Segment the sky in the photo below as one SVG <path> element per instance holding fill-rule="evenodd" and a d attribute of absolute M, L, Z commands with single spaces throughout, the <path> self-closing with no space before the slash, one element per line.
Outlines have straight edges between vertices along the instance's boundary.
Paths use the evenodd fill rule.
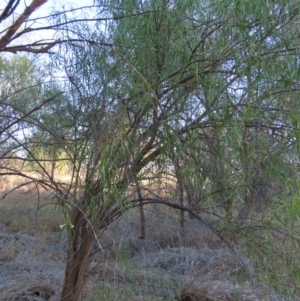
<path fill-rule="evenodd" d="M 83 6 L 88 6 L 93 5 L 94 0 L 49 0 L 34 12 L 30 17 L 31 20 L 37 18 L 48 16 L 53 11 L 62 11 L 64 6 L 65 9 L 71 8 L 75 8 Z M 25 42 L 36 40 L 46 39 L 50 39 L 53 37 L 54 31 L 46 31 L 40 31 L 32 33 L 27 37 L 27 35 L 25 39 L 29 40 Z M 21 0 L 15 12 L 14 18 L 17 18 L 19 14 L 20 14 L 24 11 L 25 7 L 29 5 L 33 0 Z M 46 19 L 40 19 L 35 21 L 36 22 L 33 27 L 39 27 L 48 25 Z M 6 22 L 11 24 L 11 19 Z M 8 0 L 4 0 L 6 5 L 8 2 Z M 22 41 L 24 43 L 24 37 Z M 80 12 L 78 16 L 80 17 Z M 0 12 L 1 14 L 1 7 Z"/>
<path fill-rule="evenodd" d="M 30 20 L 36 20 L 32 27 L 36 28 L 46 26 L 48 25 L 46 19 L 35 19 L 48 16 L 54 11 L 63 11 L 63 6 L 65 9 L 74 8 L 85 6 L 92 6 L 94 1 L 95 0 L 71 0 L 67 1 L 63 0 L 49 0 L 38 9 L 30 16 Z M 16 44 L 17 45 L 26 44 L 41 40 L 52 39 L 56 31 L 50 30 L 44 31 L 37 31 L 29 33 L 14 41 L 10 45 Z M 9 17 L 9 18 L 0 24 L 0 38 L 6 31 L 9 26 L 23 13 L 27 5 L 28 7 L 33 0 L 21 0 L 16 10 L 14 15 Z M 31 129 L 23 129 L 14 133 L 15 137 L 21 139 L 31 134 Z M 0 14 L 5 7 L 9 0 L 0 0 Z M 33 55 L 32 54 L 31 58 L 37 66 L 39 63 L 39 56 Z M 56 72 L 57 80 L 59 80 L 59 77 L 64 78 L 65 74 L 61 71 L 62 72 Z M 11 57 L 15 54 L 7 53 L 1 53 L 0 60 L 2 56 L 3 57 Z M 41 60 L 43 63 L 47 62 L 42 60 L 47 60 L 47 56 L 43 56 Z M 78 18 L 82 17 L 79 13 Z M 20 53 L 18 54 L 24 55 L 24 53 Z M 24 29 L 24 25 L 21 29 Z"/>
<path fill-rule="evenodd" d="M 32 16 L 39 16 L 44 15 L 50 12 L 53 8 L 58 9 L 59 9 L 64 6 L 67 7 L 79 7 L 85 5 L 83 6 L 93 5 L 94 0 L 67 0 L 48 0 L 45 4 L 40 7 L 36 12 L 34 12 Z M 20 3 L 18 7 L 18 13 L 32 2 L 32 0 L 22 0 L 24 1 L 20 1 Z M 5 0 L 6 4 L 9 0 Z"/>

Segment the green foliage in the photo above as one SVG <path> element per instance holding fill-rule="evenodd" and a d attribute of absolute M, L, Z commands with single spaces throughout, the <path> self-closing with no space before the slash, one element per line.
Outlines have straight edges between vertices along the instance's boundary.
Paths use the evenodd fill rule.
<path fill-rule="evenodd" d="M 70 81 L 67 94 L 65 110 L 66 116 L 72 116 L 74 123 L 68 125 L 72 148 L 68 147 L 74 171 L 85 170 L 85 180 L 72 187 L 78 192 L 71 202 L 80 207 L 93 224 L 101 228 L 106 215 L 112 214 L 112 220 L 133 205 L 126 197 L 126 190 L 134 183 L 136 176 L 142 189 L 149 189 L 142 179 L 151 173 L 152 182 L 175 181 L 177 186 L 171 195 L 176 198 L 184 197 L 185 204 L 215 214 L 229 235 L 243 232 L 242 227 L 256 220 L 273 228 L 280 219 L 283 226 L 292 220 L 296 222 L 298 213 L 297 189 L 298 175 L 299 105 L 296 99 L 299 78 L 297 50 L 299 46 L 298 27 L 299 14 L 294 1 L 204 1 L 129 1 L 113 0 L 108 3 L 97 1 L 102 14 L 113 18 L 106 21 L 105 32 L 85 28 L 85 33 L 100 44 L 113 45 L 107 48 L 94 46 L 90 44 L 69 46 L 69 57 L 60 57 Z M 275 250 L 270 246 L 276 246 L 276 239 L 266 240 L 264 236 L 257 240 L 256 235 L 249 230 L 247 236 L 250 242 L 261 244 L 261 260 L 267 270 L 270 263 L 264 259 Z M 153 196 L 157 191 L 151 190 Z"/>
<path fill-rule="evenodd" d="M 11 61 L 0 60 L 0 68 L 7 94 L 1 96 L 2 102 L 23 111 L 36 104 L 41 97 L 49 97 L 59 91 L 65 92 L 33 115 L 34 121 L 26 119 L 33 132 L 23 148 L 28 159 L 33 161 L 32 168 L 47 175 L 60 203 L 64 208 L 70 235 L 70 243 L 81 242 L 72 249 L 78 252 L 86 237 L 86 229 L 101 230 L 132 207 L 157 201 L 170 201 L 169 196 L 187 206 L 213 215 L 229 236 L 237 239 L 245 233 L 246 240 L 241 243 L 261 264 L 267 273 L 262 276 L 272 282 L 280 281 L 282 272 L 293 275 L 294 285 L 298 288 L 299 274 L 290 267 L 297 262 L 293 255 L 296 246 L 288 245 L 284 262 L 290 264 L 288 270 L 278 263 L 274 267 L 271 255 L 283 256 L 282 251 L 275 252 L 278 242 L 272 231 L 279 225 L 294 230 L 299 216 L 299 105 L 297 98 L 299 90 L 299 11 L 297 1 L 255 1 L 227 0 L 223 1 L 119 0 L 104 1 L 98 0 L 99 12 L 106 20 L 92 28 L 83 23 L 69 23 L 64 34 L 72 36 L 77 32 L 88 38 L 86 43 L 79 43 L 75 39 L 51 57 L 56 66 L 67 78 L 66 82 L 40 86 L 46 79 L 27 58 L 17 57 Z M 71 182 L 63 185 L 55 180 L 43 163 L 46 159 L 51 161 L 53 170 L 61 164 L 70 168 Z M 144 178 L 150 178 L 152 186 L 145 183 Z M 131 188 L 133 197 L 128 199 L 127 193 Z M 264 230 L 258 233 L 256 223 Z M 296 242 L 298 233 L 294 232 L 293 237 Z M 171 194 L 168 187 L 174 185 Z"/>

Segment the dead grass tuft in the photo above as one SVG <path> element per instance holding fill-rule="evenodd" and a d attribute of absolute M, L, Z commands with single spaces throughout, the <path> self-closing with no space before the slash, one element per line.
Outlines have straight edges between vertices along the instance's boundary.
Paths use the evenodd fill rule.
<path fill-rule="evenodd" d="M 210 287 L 210 285 L 204 285 L 200 286 L 200 287 L 194 284 L 190 284 L 183 287 L 180 292 L 180 296 L 175 300 L 182 301 L 230 301 L 232 300 L 225 291 L 223 292 L 216 292 L 213 287 Z"/>
<path fill-rule="evenodd" d="M 15 234 L 7 233 L 0 233 L 0 260 L 5 261 L 9 261 L 15 259 L 19 254 L 23 254 L 23 255 L 29 252 L 30 252 L 31 256 L 37 254 L 38 250 L 40 246 L 37 238 L 26 235 Z"/>
<path fill-rule="evenodd" d="M 52 287 L 48 285 L 42 285 L 39 284 L 35 285 L 31 285 L 23 287 L 12 289 L 6 293 L 3 297 L 2 301 L 48 301 L 52 298 L 51 297 L 55 295 L 55 289 Z"/>

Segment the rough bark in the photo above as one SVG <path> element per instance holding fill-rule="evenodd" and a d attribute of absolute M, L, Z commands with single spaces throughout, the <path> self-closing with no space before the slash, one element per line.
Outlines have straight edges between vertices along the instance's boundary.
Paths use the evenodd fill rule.
<path fill-rule="evenodd" d="M 73 232 L 69 239 L 69 243 L 67 255 L 67 262 L 65 270 L 65 275 L 61 297 L 60 301 L 78 301 L 83 287 L 87 278 L 90 265 L 91 258 L 90 254 L 95 240 L 94 233 L 90 225 L 86 220 L 85 216 L 78 210 L 74 208 L 72 221 L 74 225 L 76 225 L 72 232 Z"/>

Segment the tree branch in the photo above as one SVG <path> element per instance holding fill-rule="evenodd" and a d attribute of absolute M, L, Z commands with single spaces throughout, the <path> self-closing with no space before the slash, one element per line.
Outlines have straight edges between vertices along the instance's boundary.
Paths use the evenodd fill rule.
<path fill-rule="evenodd" d="M 0 51 L 3 51 L 11 41 L 13 36 L 15 35 L 18 30 L 34 11 L 47 2 L 49 0 L 33 0 L 29 6 L 25 8 L 23 12 L 14 24 L 10 27 L 6 33 L 0 40 Z M 10 2 L 9 5 L 11 4 Z"/>

